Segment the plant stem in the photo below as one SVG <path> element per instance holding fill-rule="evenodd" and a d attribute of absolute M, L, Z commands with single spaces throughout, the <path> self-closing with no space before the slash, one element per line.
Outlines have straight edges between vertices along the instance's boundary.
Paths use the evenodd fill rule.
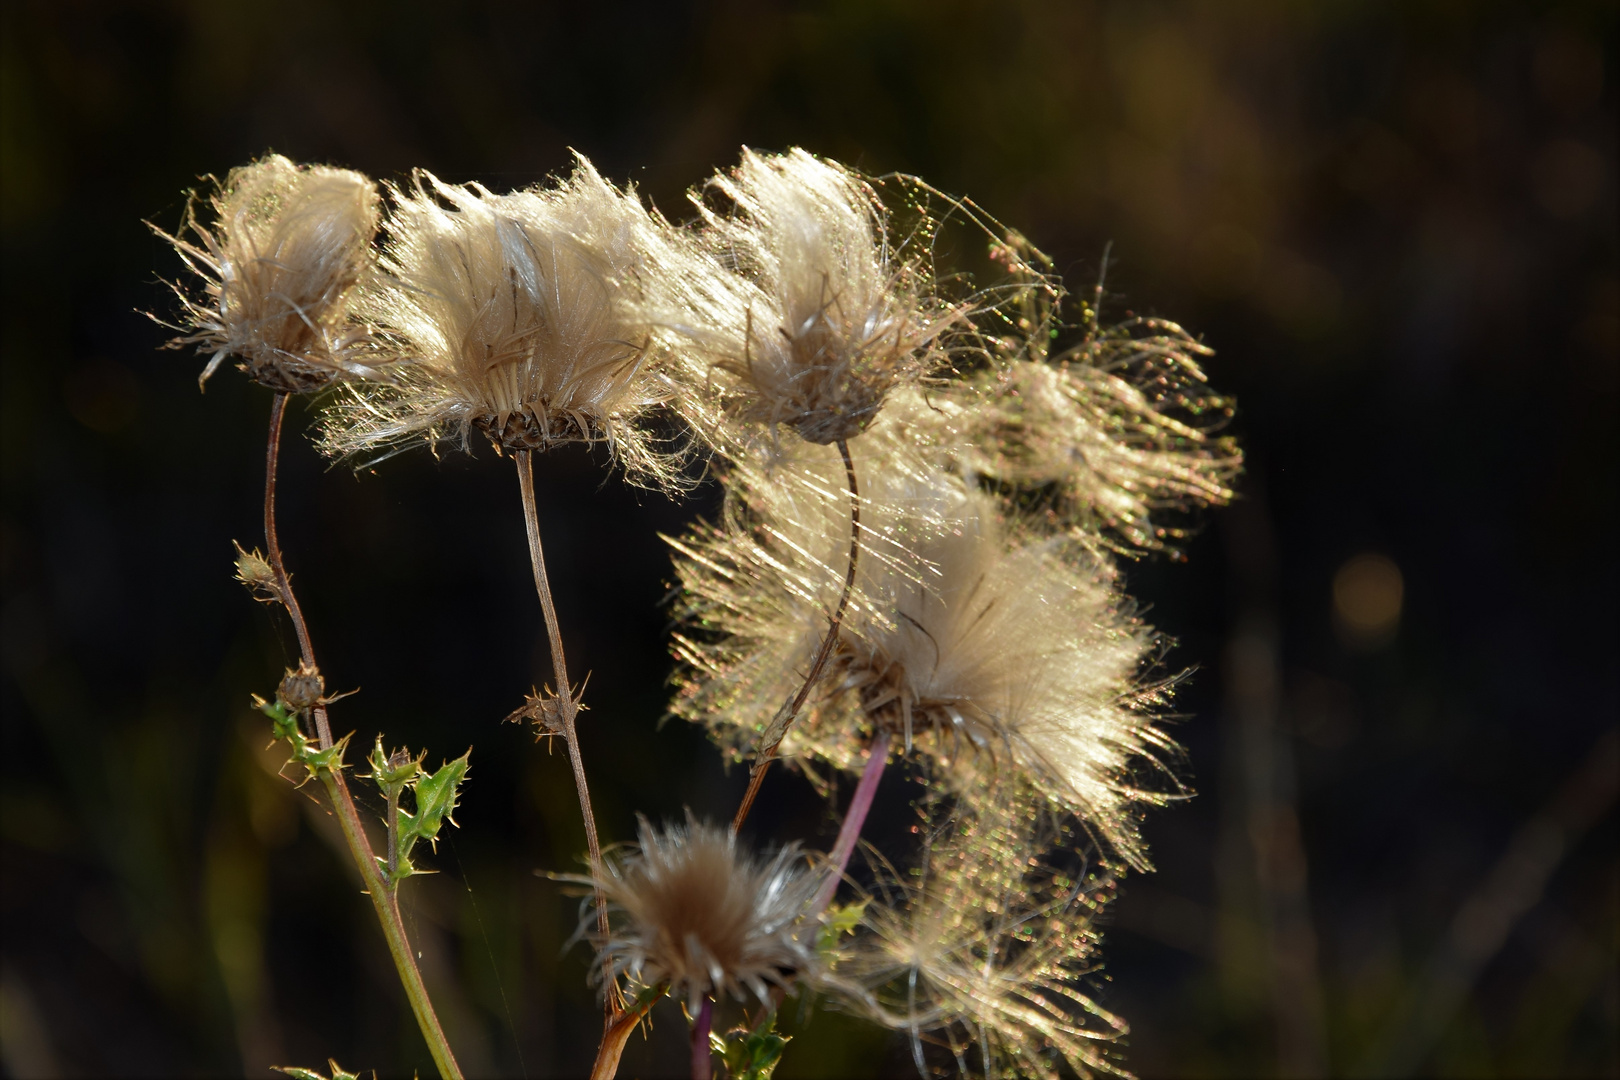
<path fill-rule="evenodd" d="M 811 917 L 818 915 L 828 906 L 835 895 L 874 800 L 876 791 L 886 764 L 891 737 L 888 732 L 880 730 L 875 736 L 871 745 L 868 758 L 830 857 L 830 872 L 811 908 Z"/>
<path fill-rule="evenodd" d="M 712 1073 L 712 1065 L 710 1041 L 709 1037 L 712 1024 L 714 1002 L 712 997 L 705 997 L 693 1027 L 691 1039 L 691 1068 L 690 1075 L 693 1080 L 710 1080 Z"/>
<path fill-rule="evenodd" d="M 274 396 L 270 418 L 266 460 L 266 477 L 263 512 L 268 560 L 275 575 L 280 598 L 293 623 L 303 661 L 308 667 L 318 670 L 309 632 L 286 571 L 279 544 L 275 515 L 275 495 L 281 433 L 288 394 L 278 391 Z M 313 708 L 320 748 L 324 750 L 332 747 L 332 739 L 324 705 L 318 704 Z"/>
<path fill-rule="evenodd" d="M 750 782 L 733 822 L 733 831 L 739 830 L 749 813 L 782 740 L 822 673 L 837 639 L 842 620 L 855 583 L 859 550 L 859 497 L 856 473 L 846 440 L 840 439 L 836 444 L 843 460 L 850 499 L 851 537 L 845 582 L 828 630 L 820 646 L 805 680 L 795 696 L 773 720 L 765 734 L 761 749 L 751 770 Z"/>
<path fill-rule="evenodd" d="M 632 1007 L 614 1014 L 599 1046 L 598 1054 L 590 1074 L 591 1080 L 612 1080 L 615 1076 L 625 1046 L 630 1035 L 653 1006 L 663 995 L 661 986 L 656 992 L 643 995 L 643 999 Z"/>
<path fill-rule="evenodd" d="M 600 845 L 575 726 L 577 707 L 568 677 L 559 625 L 546 571 L 537 514 L 531 456 L 530 451 L 517 451 L 514 455 L 518 474 L 535 585 L 541 602 L 553 663 L 560 713 L 585 829 L 592 876 L 597 882 L 595 889 L 598 932 L 605 937 L 608 932 L 606 903 L 599 883 L 602 870 Z M 619 1011 L 616 982 L 606 970 L 604 980 L 610 1017 Z"/>
<path fill-rule="evenodd" d="M 402 984 L 437 1067 L 443 1080 L 461 1080 L 462 1075 L 431 1003 L 405 932 L 394 889 L 382 879 L 376 858 L 339 766 L 337 770 L 324 769 L 319 773 L 336 812 L 342 830 L 376 912 Z M 317 669 L 310 636 L 284 566 L 277 535 L 274 506 L 281 431 L 288 395 L 278 391 L 273 399 L 267 447 L 264 518 L 268 555 L 283 605 L 293 622 L 305 665 Z M 320 747 L 324 750 L 333 746 L 324 704 L 313 707 Z"/>
<path fill-rule="evenodd" d="M 398 905 L 396 889 L 383 880 L 374 854 L 340 772 L 323 769 L 320 775 L 338 812 L 338 817 L 381 925 L 392 957 L 415 1016 L 443 1080 L 461 1080 L 462 1075 L 437 1018 L 405 931 Z"/>

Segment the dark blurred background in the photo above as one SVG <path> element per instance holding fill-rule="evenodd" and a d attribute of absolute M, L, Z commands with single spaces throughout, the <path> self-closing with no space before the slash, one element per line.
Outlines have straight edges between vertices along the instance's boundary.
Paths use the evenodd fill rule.
<path fill-rule="evenodd" d="M 1615 426 L 1620 296 L 1616 265 L 1616 6 L 1608 3 L 929 3 L 542 5 L 393 3 L 10 3 L 3 9 L 3 404 L 0 408 L 3 689 L 0 1064 L 7 1076 L 266 1074 L 281 1063 L 433 1073 L 357 880 L 316 801 L 284 781 L 249 692 L 269 693 L 293 650 L 289 632 L 231 582 L 231 539 L 257 544 L 267 392 L 224 370 L 198 395 L 198 358 L 158 351 L 176 258 L 141 222 L 177 225 L 185 189 L 269 150 L 398 178 L 413 166 L 509 189 L 567 168 L 571 146 L 680 217 L 685 189 L 752 147 L 804 146 L 874 173 L 903 170 L 974 198 L 1052 253 L 1076 289 L 1093 282 L 1106 243 L 1118 306 L 1180 319 L 1213 344 L 1212 382 L 1235 395 L 1249 466 L 1238 505 L 1207 516 L 1185 559 L 1133 564 L 1129 581 L 1195 676 L 1178 698 L 1192 799 L 1151 816 L 1157 874 L 1130 878 L 1110 914 L 1100 1001 L 1132 1023 L 1123 1063 L 1144 1077 L 1617 1075 Z M 582 1075 L 599 1017 L 572 934 L 578 903 L 535 870 L 575 870 L 584 842 L 565 762 L 501 719 L 549 671 L 510 466 L 491 457 L 406 455 L 358 477 L 291 439 L 283 456 L 282 533 L 330 683 L 363 692 L 335 708 L 334 726 L 451 756 L 475 747 L 459 823 L 403 895 L 428 978 L 469 1076 Z M 541 460 L 542 517 L 573 669 L 594 671 L 583 740 L 607 837 L 631 838 L 635 813 L 729 815 L 742 781 L 693 730 L 663 726 L 669 565 L 657 536 L 714 507 L 712 489 L 683 504 L 627 489 L 587 453 Z M 825 1010 L 803 1023 L 778 1076 L 897 1075 L 910 1070 L 904 1043 Z M 836 822 L 797 777 L 775 775 L 750 826 L 757 835 L 827 844 Z M 672 1011 L 630 1049 L 623 1075 L 684 1075 L 684 1025 Z"/>

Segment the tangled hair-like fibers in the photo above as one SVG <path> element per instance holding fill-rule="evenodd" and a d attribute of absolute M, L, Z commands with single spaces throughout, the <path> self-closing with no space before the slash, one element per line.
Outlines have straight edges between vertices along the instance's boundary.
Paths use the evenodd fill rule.
<path fill-rule="evenodd" d="M 1158 656 L 1155 638 L 1134 614 L 1107 559 L 1064 536 L 1042 535 L 1003 520 L 993 497 L 934 467 L 907 465 L 877 428 L 853 447 L 863 477 L 861 517 L 863 556 L 826 679 L 783 744 L 784 754 L 855 768 L 874 729 L 886 729 L 930 762 L 946 787 L 961 786 L 987 769 L 1023 775 L 1055 808 L 1076 812 L 1131 865 L 1146 866 L 1146 854 L 1136 834 L 1134 806 L 1163 802 L 1166 796 L 1133 778 L 1140 765 L 1162 773 L 1158 761 L 1173 745 L 1152 721 L 1168 686 L 1141 680 L 1141 671 Z M 683 665 L 674 713 L 705 726 L 740 758 L 752 750 L 759 726 L 796 687 L 825 628 L 849 527 L 833 478 L 837 458 L 818 446 L 805 449 L 821 457 L 827 497 L 814 498 L 812 485 L 769 483 L 761 476 L 734 481 L 729 516 L 719 527 L 701 527 L 675 543 L 684 625 L 675 649 Z"/>
<path fill-rule="evenodd" d="M 629 190 L 618 191 L 581 156 L 571 177 L 555 184 L 498 196 L 479 185 L 449 185 L 422 171 L 409 188 L 394 188 L 381 274 L 359 303 L 396 362 L 390 382 L 355 385 L 325 413 L 322 446 L 335 457 L 447 440 L 464 447 L 475 430 L 505 450 L 543 450 L 567 442 L 605 443 L 633 479 L 664 487 L 682 486 L 679 462 L 658 449 L 637 420 L 647 407 L 668 397 L 651 326 L 632 312 L 659 276 L 660 225 Z"/>
<path fill-rule="evenodd" d="M 988 792 L 974 800 L 975 813 L 960 815 L 927 841 L 922 864 L 914 874 L 879 886 L 883 901 L 869 903 L 861 931 L 840 958 L 839 972 L 865 991 L 847 1005 L 885 1026 L 908 1034 L 920 1075 L 927 1075 L 924 1044 L 944 1047 L 953 1056 L 961 1076 L 1058 1078 L 1065 1075 L 1121 1074 L 1110 1045 L 1128 1030 L 1124 1022 L 1098 1005 L 1088 991 L 1087 980 L 1099 966 L 1096 916 L 1113 894 L 1115 875 L 1106 865 L 1053 865 L 1044 855 L 1061 837 L 1037 834 L 1036 820 L 1022 811 L 1022 797 Z"/>
<path fill-rule="evenodd" d="M 738 168 L 714 177 L 706 187 L 722 204 L 694 195 L 703 223 L 696 239 L 712 270 L 690 274 L 684 308 L 669 320 L 698 347 L 686 374 L 690 389 L 685 405 L 711 440 L 734 422 L 789 426 L 810 443 L 827 444 L 859 434 L 873 421 L 891 387 L 923 377 L 942 359 L 939 337 L 962 314 L 933 295 L 933 274 L 919 243 L 897 246 L 889 235 L 889 214 L 869 183 L 842 165 L 796 149 L 776 156 L 745 149 Z"/>
<path fill-rule="evenodd" d="M 611 929 L 607 939 L 590 936 L 614 976 L 626 975 L 644 987 L 667 983 L 670 994 L 684 997 L 695 1011 L 702 996 L 724 993 L 741 998 L 744 988 L 766 1002 L 770 985 L 787 986 L 816 969 L 815 943 L 817 923 L 806 915 L 823 878 L 805 867 L 802 854 L 791 844 L 763 861 L 740 850 L 732 831 L 694 821 L 689 814 L 686 824 L 656 828 L 641 819 L 638 844 L 607 855 L 600 878 L 593 881 L 606 899 Z M 582 932 L 596 923 L 590 911 L 581 921 Z"/>
<path fill-rule="evenodd" d="M 187 266 L 205 282 L 201 301 L 173 286 L 183 306 L 181 335 L 169 347 L 192 345 L 212 355 L 198 382 L 205 383 L 227 356 L 236 356 L 249 376 L 272 389 L 293 393 L 318 390 L 337 378 L 375 375 L 374 362 L 366 358 L 368 335 L 348 319 L 353 294 L 370 267 L 372 240 L 378 228 L 379 202 L 375 185 L 359 172 L 321 166 L 300 166 L 277 154 L 232 170 L 207 201 L 215 219 L 210 225 L 197 221 L 197 196 L 190 198 L 178 235 L 153 230 L 171 243 Z"/>

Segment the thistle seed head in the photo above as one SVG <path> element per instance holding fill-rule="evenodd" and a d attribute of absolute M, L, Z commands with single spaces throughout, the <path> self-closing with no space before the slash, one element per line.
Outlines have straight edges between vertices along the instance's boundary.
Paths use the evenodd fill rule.
<path fill-rule="evenodd" d="M 857 580 L 824 681 L 781 746 L 783 753 L 821 759 L 841 768 L 857 767 L 874 727 L 890 730 L 938 770 L 945 785 L 959 787 L 987 770 L 1028 778 L 1054 808 L 1079 813 L 1133 865 L 1147 865 L 1134 823 L 1134 805 L 1167 798 L 1135 779 L 1137 767 L 1173 750 L 1153 723 L 1152 708 L 1163 697 L 1163 684 L 1143 685 L 1139 672 L 1156 654 L 1152 632 L 1135 617 L 1107 560 L 1064 537 L 1044 536 L 1002 518 L 994 498 L 935 468 L 896 468 L 880 429 L 860 441 L 862 551 Z M 836 456 L 822 453 L 825 498 L 816 499 L 811 484 L 737 486 L 727 524 L 689 534 L 676 545 L 686 631 L 676 639 L 684 670 L 673 712 L 706 726 L 739 757 L 752 753 L 758 727 L 795 691 L 826 628 L 847 559 L 849 511 L 833 480 Z"/>
<path fill-rule="evenodd" d="M 605 896 L 612 929 L 605 940 L 592 936 L 601 957 L 615 976 L 627 975 L 641 985 L 668 984 L 671 994 L 685 997 L 694 1012 L 703 996 L 724 992 L 740 998 L 745 989 L 766 1002 L 770 985 L 786 986 L 814 970 L 817 923 L 805 915 L 822 879 L 804 866 L 800 852 L 792 845 L 763 860 L 739 851 L 734 832 L 694 821 L 689 814 L 686 824 L 656 828 L 641 820 L 638 844 L 607 857 L 600 878 L 593 881 Z M 596 925 L 593 913 L 581 922 L 582 929 Z"/>
<path fill-rule="evenodd" d="M 375 366 L 365 355 L 369 335 L 349 318 L 354 291 L 368 272 L 379 213 L 376 185 L 359 172 L 320 166 L 300 166 L 277 154 L 233 170 L 206 202 L 214 220 L 198 222 L 196 196 L 189 200 L 182 225 L 175 236 L 154 228 L 203 282 L 203 298 L 197 299 L 175 285 L 183 307 L 180 336 L 169 347 L 195 346 L 212 356 L 198 382 L 205 383 L 227 356 L 236 356 L 242 369 L 258 382 L 282 393 L 304 393 L 321 389 L 335 379 L 375 374 Z"/>
<path fill-rule="evenodd" d="M 633 476 L 669 487 L 681 483 L 677 461 L 657 450 L 635 422 L 646 408 L 668 397 L 652 326 L 634 313 L 655 273 L 663 226 L 645 210 L 633 192 L 616 190 L 581 156 L 571 178 L 554 185 L 499 196 L 477 184 L 449 185 L 422 171 L 410 187 L 390 189 L 394 210 L 389 221 L 381 274 L 360 300 L 360 308 L 379 328 L 384 353 L 397 362 L 391 381 L 354 386 L 324 417 L 322 445 L 330 454 L 343 456 L 449 439 L 465 448 L 471 431 L 482 433 L 502 450 L 541 451 L 565 443 L 605 443 Z"/>
<path fill-rule="evenodd" d="M 934 296 L 931 270 L 916 246 L 898 251 L 889 236 L 889 214 L 870 184 L 844 166 L 797 149 L 777 156 L 745 150 L 739 168 L 711 179 L 706 189 L 730 204 L 728 210 L 694 194 L 703 224 L 696 241 L 708 255 L 687 278 L 684 310 L 668 320 L 695 346 L 686 375 L 690 390 L 681 404 L 695 411 L 700 429 L 724 442 L 729 425 L 739 422 L 788 426 L 809 443 L 829 444 L 858 435 L 873 421 L 891 388 L 926 376 L 943 355 L 937 344 L 942 332 L 962 314 Z"/>
<path fill-rule="evenodd" d="M 1139 318 L 1098 333 L 1083 344 L 1053 361 L 1018 358 L 981 370 L 967 380 L 940 385 L 926 400 L 918 393 L 897 395 L 891 407 L 933 447 L 936 459 L 957 470 L 1028 494 L 1052 511 L 1054 520 L 1127 554 L 1172 548 L 1187 532 L 1173 524 L 1176 514 L 1197 507 L 1229 503 L 1244 458 L 1234 439 L 1219 433 L 1233 413 L 1233 403 L 1209 390 L 1199 360 L 1212 352 L 1172 322 Z"/>
<path fill-rule="evenodd" d="M 957 818 L 929 841 L 917 873 L 885 886 L 894 903 L 869 905 L 861 931 L 845 950 L 837 971 L 865 991 L 847 1005 L 888 1028 L 909 1033 L 920 1074 L 925 1076 L 923 1042 L 948 1048 L 962 1076 L 1058 1078 L 1122 1073 L 1108 1046 L 1128 1030 L 1123 1021 L 1101 1008 L 1085 991 L 1085 979 L 1098 968 L 1097 914 L 1113 894 L 1114 874 L 1105 866 L 1052 866 L 1043 854 L 1050 837 L 1038 837 L 1018 798 L 976 798 L 977 811 Z"/>

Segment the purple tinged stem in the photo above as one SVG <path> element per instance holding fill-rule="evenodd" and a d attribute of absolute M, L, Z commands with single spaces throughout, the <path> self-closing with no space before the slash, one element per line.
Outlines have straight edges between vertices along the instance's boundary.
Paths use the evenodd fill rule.
<path fill-rule="evenodd" d="M 825 910 L 832 900 L 855 848 L 867 816 L 873 803 L 878 785 L 886 765 L 891 737 L 885 730 L 875 735 L 870 748 L 869 755 L 831 855 L 828 876 L 814 902 L 811 913 L 812 918 Z"/>
<path fill-rule="evenodd" d="M 714 1003 L 712 997 L 705 997 L 693 1027 L 691 1049 L 691 1080 L 710 1080 L 712 1073 L 712 1066 L 710 1042 Z"/>

